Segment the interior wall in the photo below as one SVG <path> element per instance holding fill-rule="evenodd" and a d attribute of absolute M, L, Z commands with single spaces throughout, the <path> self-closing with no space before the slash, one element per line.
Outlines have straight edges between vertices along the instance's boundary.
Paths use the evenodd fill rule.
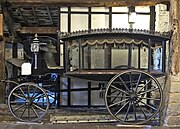
<path fill-rule="evenodd" d="M 171 6 L 170 11 L 170 27 L 173 32 L 172 34 L 171 45 L 171 57 L 171 64 L 170 75 L 168 80 L 169 82 L 169 86 L 166 92 L 168 97 L 166 101 L 167 108 L 166 111 L 165 123 L 163 123 L 167 126 L 175 126 L 179 127 L 180 125 L 180 109 L 179 111 L 180 103 L 180 64 L 180 25 L 180 1 L 178 0 L 171 0 L 170 3 Z"/>

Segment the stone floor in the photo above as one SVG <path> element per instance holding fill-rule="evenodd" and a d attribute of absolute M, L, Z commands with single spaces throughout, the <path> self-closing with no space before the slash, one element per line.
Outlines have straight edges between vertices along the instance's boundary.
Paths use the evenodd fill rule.
<path fill-rule="evenodd" d="M 167 126 L 141 125 L 122 125 L 116 122 L 100 123 L 63 123 L 59 123 L 53 124 L 55 123 L 50 122 L 50 115 L 55 114 L 57 114 L 58 110 L 59 109 L 51 110 L 50 110 L 44 119 L 39 123 L 35 123 L 19 122 L 12 116 L 8 110 L 8 109 L 7 105 L 0 104 L 0 129 L 180 129 L 180 127 L 176 127 L 176 126 L 173 127 Z M 63 112 L 66 113 L 66 111 Z"/>
<path fill-rule="evenodd" d="M 42 123 L 37 124 L 33 123 L 25 123 L 3 122 L 4 123 L 0 123 L 0 129 L 180 129 L 180 127 L 173 127 L 157 126 L 159 127 L 152 126 L 146 125 L 148 126 L 142 125 L 125 125 L 121 125 L 105 123 L 96 123 L 76 124 L 60 124 Z"/>

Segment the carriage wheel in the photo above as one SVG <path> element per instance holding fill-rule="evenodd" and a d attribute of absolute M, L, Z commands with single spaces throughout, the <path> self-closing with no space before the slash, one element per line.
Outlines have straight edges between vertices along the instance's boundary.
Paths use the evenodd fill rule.
<path fill-rule="evenodd" d="M 47 95 L 45 91 L 40 87 L 36 84 L 32 83 L 22 83 L 14 88 L 10 93 L 8 99 L 8 104 L 10 111 L 14 117 L 21 121 L 39 121 L 46 113 L 49 107 L 49 100 Z"/>
<path fill-rule="evenodd" d="M 127 124 L 142 124 L 147 122 L 154 117 L 156 117 L 159 115 L 158 113 L 162 104 L 162 89 L 159 83 L 156 78 L 153 77 L 153 76 L 146 72 L 138 70 L 128 70 L 116 75 L 108 82 L 105 94 L 105 103 L 107 108 L 109 112 L 114 118 L 122 123 Z"/>

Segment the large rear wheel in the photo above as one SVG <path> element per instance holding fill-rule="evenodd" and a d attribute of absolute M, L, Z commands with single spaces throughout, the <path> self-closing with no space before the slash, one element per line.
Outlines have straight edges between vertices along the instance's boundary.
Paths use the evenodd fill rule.
<path fill-rule="evenodd" d="M 154 117 L 158 117 L 158 113 L 161 107 L 162 103 L 162 89 L 157 79 L 148 73 L 140 70 L 128 70 L 116 75 L 108 82 L 105 94 L 105 103 L 107 108 L 109 112 L 114 118 L 122 123 L 127 124 L 141 124 L 145 123 L 149 121 Z"/>

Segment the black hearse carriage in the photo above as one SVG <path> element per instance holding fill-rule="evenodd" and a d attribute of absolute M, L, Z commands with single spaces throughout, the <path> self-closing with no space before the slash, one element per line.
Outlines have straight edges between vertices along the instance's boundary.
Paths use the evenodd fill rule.
<path fill-rule="evenodd" d="M 170 32 L 163 32 L 163 33 L 145 30 L 127 29 L 122 29 L 117 28 L 113 29 L 103 29 L 85 30 L 68 33 L 58 32 L 59 40 L 63 43 L 64 67 L 55 67 L 51 65 L 47 68 L 55 70 L 61 69 L 61 72 L 56 72 L 61 76 L 79 79 L 84 79 L 88 81 L 95 81 L 102 85 L 105 90 L 103 95 L 106 107 L 111 116 L 122 123 L 127 124 L 142 124 L 147 122 L 156 116 L 158 116 L 161 108 L 162 107 L 163 95 L 162 87 L 157 79 L 164 76 L 168 70 L 167 66 L 169 50 L 165 48 L 169 45 L 170 39 Z M 30 79 L 25 82 L 20 84 L 13 89 L 11 91 L 8 98 L 8 105 L 12 114 L 18 119 L 22 121 L 37 121 L 45 115 L 49 107 L 49 97 L 45 90 L 41 87 L 37 81 L 34 82 Z M 49 51 L 47 55 L 53 55 Z"/>

